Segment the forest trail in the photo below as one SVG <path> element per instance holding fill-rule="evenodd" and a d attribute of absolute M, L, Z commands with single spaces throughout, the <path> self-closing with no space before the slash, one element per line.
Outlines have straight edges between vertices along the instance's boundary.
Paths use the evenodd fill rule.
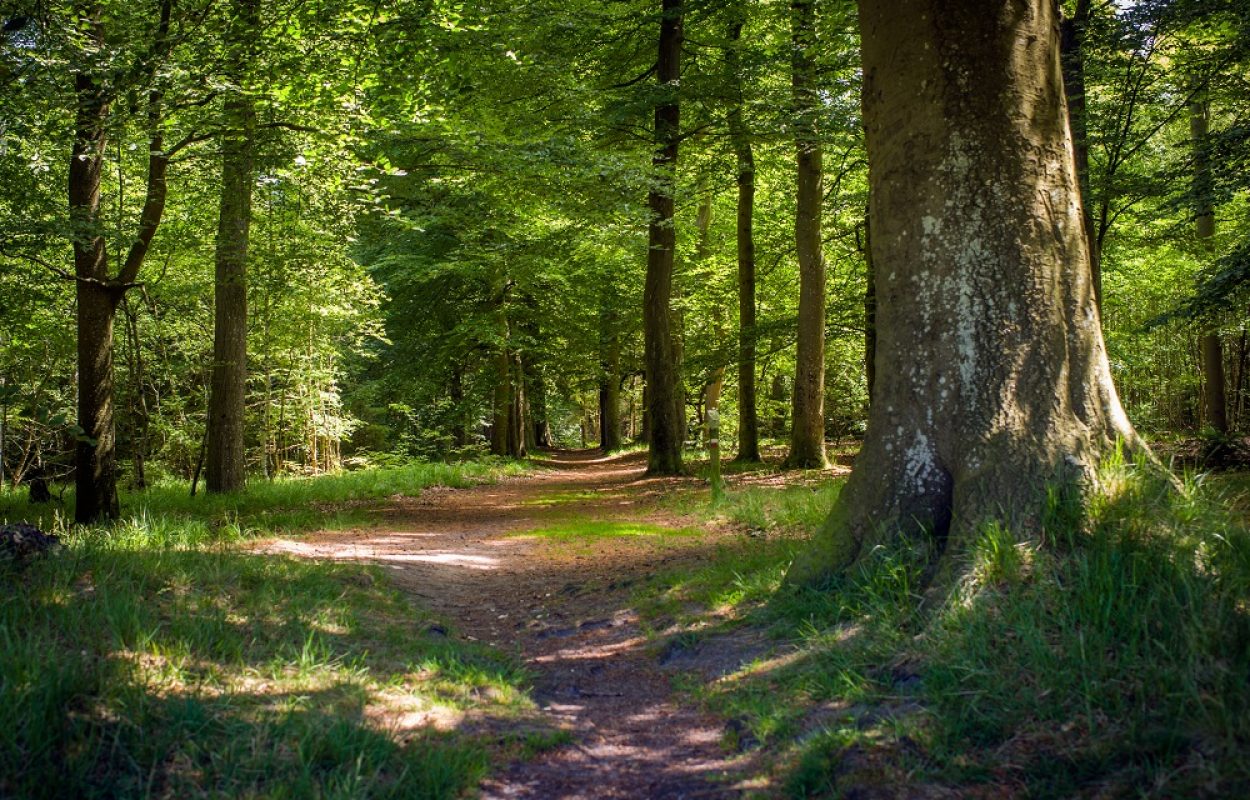
<path fill-rule="evenodd" d="M 657 505 L 657 497 L 686 483 L 680 479 L 646 479 L 644 454 L 605 457 L 596 451 L 559 451 L 530 475 L 472 488 L 427 490 L 418 498 L 394 498 L 380 513 L 383 523 L 372 529 L 319 533 L 271 544 L 271 550 L 320 559 L 360 560 L 382 565 L 400 588 L 454 624 L 456 633 L 519 654 L 536 676 L 534 696 L 547 722 L 572 734 L 571 743 L 498 769 L 481 787 L 483 798 L 738 798 L 747 787 L 734 783 L 749 757 L 727 753 L 721 744 L 725 723 L 673 702 L 669 676 L 648 644 L 630 600 L 636 583 L 676 562 L 700 559 L 715 547 L 716 533 L 694 528 Z"/>

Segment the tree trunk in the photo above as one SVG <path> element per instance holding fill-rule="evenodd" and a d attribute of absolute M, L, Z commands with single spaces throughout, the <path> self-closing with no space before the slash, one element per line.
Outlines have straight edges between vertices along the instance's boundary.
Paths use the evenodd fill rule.
<path fill-rule="evenodd" d="M 1044 0 L 989 6 L 978 2 L 940 3 L 933 0 L 862 0 L 859 6 L 864 66 L 863 106 L 869 158 L 873 255 L 877 278 L 878 373 L 864 448 L 810 554 L 793 562 L 789 581 L 816 582 L 846 568 L 886 541 L 919 533 L 928 535 L 937 585 L 949 584 L 971 539 L 990 521 L 999 521 L 1028 536 L 1038 531 L 1049 490 L 1079 496 L 1093 488 L 1099 461 L 1120 442 L 1146 450 L 1124 414 L 1114 388 L 1098 321 L 1060 73 L 1057 4 Z"/>
<path fill-rule="evenodd" d="M 491 437 L 491 454 L 503 456 L 508 455 L 510 438 L 509 427 L 512 406 L 510 372 L 510 360 L 505 345 L 495 355 L 496 378 L 494 390 L 493 413 L 493 421 Z"/>
<path fill-rule="evenodd" d="M 601 312 L 601 370 L 599 390 L 600 447 L 606 454 L 620 449 L 622 445 L 621 434 L 621 411 L 620 342 L 619 335 L 615 329 L 616 323 L 615 314 L 605 306 Z"/>
<path fill-rule="evenodd" d="M 1068 118 L 1073 140 L 1073 151 L 1081 198 L 1082 218 L 1090 256 L 1091 279 L 1098 309 L 1102 309 L 1101 248 L 1093 216 L 1090 180 L 1085 72 L 1085 43 L 1092 10 L 1091 0 L 1077 0 L 1073 17 L 1061 21 L 1061 65 L 1067 104 Z"/>
<path fill-rule="evenodd" d="M 682 434 L 679 383 L 672 332 L 670 303 L 676 240 L 674 222 L 674 186 L 679 140 L 680 114 L 677 96 L 680 73 L 679 64 L 682 39 L 682 0 L 662 0 L 662 15 L 659 40 L 657 73 L 662 95 L 655 107 L 655 155 L 653 161 L 657 173 L 654 188 L 650 191 L 648 201 L 651 215 L 643 311 L 648 392 L 647 417 L 649 440 L 648 474 L 678 474 L 682 472 Z"/>
<path fill-rule="evenodd" d="M 452 428 L 453 444 L 457 449 L 464 448 L 468 442 L 468 428 L 464 411 L 463 363 L 457 362 L 452 368 L 449 387 L 449 394 L 453 409 L 453 415 L 454 419 Z"/>
<path fill-rule="evenodd" d="M 513 353 L 510 360 L 510 379 L 511 385 L 509 389 L 510 400 L 508 424 L 508 455 L 514 458 L 524 458 L 527 452 L 527 406 L 524 388 L 525 379 L 521 357 L 518 353 Z"/>
<path fill-rule="evenodd" d="M 231 91 L 223 105 L 226 128 L 221 137 L 222 153 L 222 179 L 216 247 L 214 345 L 209 410 L 209 433 L 205 481 L 207 491 L 215 493 L 242 490 L 246 479 L 245 416 L 247 370 L 247 290 L 246 267 L 250 233 L 255 141 L 255 103 L 245 87 Z M 231 34 L 232 79 L 241 83 L 245 71 L 249 41 L 258 24 L 258 0 L 235 0 L 235 19 Z"/>
<path fill-rule="evenodd" d="M 1195 167 L 1193 185 L 1195 200 L 1195 233 L 1201 250 L 1210 250 L 1210 240 L 1215 236 L 1215 220 L 1212 195 L 1213 187 L 1207 142 L 1209 123 L 1209 105 L 1200 95 L 1190 104 L 1190 125 Z M 1221 434 L 1228 434 L 1227 396 L 1222 341 L 1217 331 L 1207 331 L 1200 336 L 1201 367 L 1203 375 L 1203 407 L 1206 424 Z"/>
<path fill-rule="evenodd" d="M 785 465 L 791 468 L 821 468 L 827 465 L 824 446 L 824 379 L 825 271 L 821 233 L 823 192 L 822 153 L 816 121 L 821 110 L 814 58 L 816 46 L 814 0 L 791 0 L 792 41 L 792 74 L 797 172 L 797 197 L 795 227 L 796 247 L 800 277 L 800 288 L 795 383 L 792 399 L 791 442 Z"/>
<path fill-rule="evenodd" d="M 83 524 L 115 518 L 120 514 L 117 490 L 115 421 L 113 406 L 113 329 L 117 308 L 124 293 L 133 286 L 163 215 L 167 190 L 166 175 L 169 157 L 163 142 L 163 93 L 153 85 L 149 88 L 147 113 L 149 155 L 146 193 L 136 235 L 116 276 L 110 276 L 99 216 L 102 169 L 111 91 L 88 67 L 75 74 L 75 131 L 68 173 L 68 212 L 72 224 L 77 307 L 78 426 L 75 477 L 75 521 Z M 158 56 L 167 53 L 172 0 L 162 0 L 153 51 Z M 104 51 L 103 26 L 89 11 L 78 19 L 82 34 L 98 49 Z M 157 59 L 153 57 L 147 79 L 154 82 Z"/>
<path fill-rule="evenodd" d="M 738 443 L 736 461 L 751 463 L 760 461 L 757 403 L 755 329 L 756 321 L 755 278 L 755 248 L 753 224 L 755 192 L 755 164 L 752 144 L 743 117 L 743 80 L 739 47 L 745 10 L 739 5 L 738 15 L 731 24 L 726 61 L 732 88 L 732 104 L 728 113 L 728 126 L 736 160 L 737 204 L 736 235 L 739 314 L 738 352 Z"/>

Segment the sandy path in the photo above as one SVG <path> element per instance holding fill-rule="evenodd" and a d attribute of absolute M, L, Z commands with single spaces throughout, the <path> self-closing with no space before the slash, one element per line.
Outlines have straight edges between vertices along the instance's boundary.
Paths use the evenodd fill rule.
<path fill-rule="evenodd" d="M 633 583 L 672 562 L 703 557 L 715 545 L 713 532 L 673 537 L 613 536 L 588 540 L 516 534 L 589 520 L 619 524 L 681 525 L 655 508 L 656 495 L 675 488 L 673 481 L 645 480 L 642 456 L 604 458 L 593 452 L 559 452 L 549 466 L 531 475 L 468 489 L 427 491 L 418 499 L 395 500 L 382 511 L 383 525 L 366 531 L 326 532 L 271 545 L 276 550 L 312 557 L 363 560 L 383 565 L 401 588 L 453 622 L 459 634 L 519 652 L 538 676 L 534 696 L 551 723 L 573 732 L 573 743 L 499 770 L 481 787 L 484 798 L 722 798 L 742 796 L 734 778 L 744 764 L 721 746 L 724 723 L 673 703 L 668 678 L 647 646 L 629 602 Z"/>

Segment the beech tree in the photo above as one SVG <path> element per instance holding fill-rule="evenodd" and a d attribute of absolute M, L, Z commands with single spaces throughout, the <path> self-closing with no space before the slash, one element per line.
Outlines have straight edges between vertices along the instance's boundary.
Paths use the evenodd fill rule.
<path fill-rule="evenodd" d="M 983 524 L 998 520 L 1026 532 L 1038 528 L 1049 489 L 1088 489 L 1102 458 L 1121 441 L 1131 448 L 1144 447 L 1122 410 L 1111 376 L 1099 323 L 1060 67 L 1058 6 L 1048 0 L 993 5 L 912 0 L 861 1 L 859 5 L 864 78 L 863 103 L 871 187 L 872 253 L 876 293 L 876 377 L 865 442 L 851 477 L 806 558 L 797 559 L 788 574 L 791 582 L 816 582 L 866 557 L 876 544 L 922 531 L 933 545 L 938 580 L 952 573 L 957 555 Z"/>
<path fill-rule="evenodd" d="M 678 155 L 680 110 L 676 95 L 680 78 L 680 57 L 682 41 L 682 12 L 680 0 L 662 0 L 658 58 L 656 71 L 662 94 L 655 107 L 656 183 L 649 196 L 651 215 L 644 300 L 644 320 L 649 436 L 648 471 L 654 474 L 676 474 L 682 471 L 682 415 L 670 307 L 676 234 L 674 226 L 674 175 Z"/>
<path fill-rule="evenodd" d="M 821 229 L 823 194 L 822 150 L 815 121 L 820 108 L 815 59 L 815 4 L 809 0 L 794 0 L 791 5 L 792 47 L 793 122 L 796 153 L 797 177 L 795 236 L 800 288 L 798 316 L 798 338 L 789 453 L 786 460 L 786 466 L 802 468 L 825 467 L 824 430 L 825 325 L 826 285 Z"/>
<path fill-rule="evenodd" d="M 215 259 L 214 338 L 212 372 L 208 416 L 206 487 L 210 492 L 227 492 L 242 489 L 245 479 L 244 423 L 247 365 L 247 292 L 246 273 L 254 177 L 256 113 L 246 74 L 253 54 L 251 44 L 259 24 L 259 0 L 235 0 L 226 46 L 229 77 L 232 85 L 223 110 L 221 189 Z"/>

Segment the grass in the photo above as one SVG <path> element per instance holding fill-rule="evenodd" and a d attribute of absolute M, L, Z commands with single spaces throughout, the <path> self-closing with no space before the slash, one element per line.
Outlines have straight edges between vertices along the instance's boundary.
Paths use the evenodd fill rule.
<path fill-rule="evenodd" d="M 374 502 L 395 496 L 416 496 L 425 488 L 436 486 L 462 487 L 521 472 L 525 467 L 519 462 L 484 461 L 455 464 L 418 462 L 401 466 L 383 467 L 311 477 L 284 477 L 272 481 L 252 480 L 243 493 L 211 494 L 202 491 L 192 498 L 185 482 L 177 481 L 161 483 L 142 490 L 121 492 L 123 518 L 132 519 L 168 518 L 211 527 L 243 527 L 248 531 L 278 532 L 349 527 L 366 522 Z M 64 507 L 58 504 L 28 504 L 25 492 L 0 487 L 0 521 L 27 520 L 53 530 L 62 518 L 73 518 L 73 491 L 68 489 Z"/>
<path fill-rule="evenodd" d="M 719 680 L 688 678 L 694 697 L 734 721 L 727 746 L 759 745 L 765 767 L 787 796 L 838 797 L 876 784 L 900 788 L 905 795 L 940 789 L 966 795 L 1228 797 L 1250 793 L 1250 536 L 1243 513 L 1223 502 L 1245 479 L 1187 480 L 1180 491 L 1130 464 L 1109 466 L 1106 494 L 1095 501 L 1084 524 L 1072 526 L 1072 515 L 1054 514 L 1042 540 L 1022 538 L 999 526 L 986 527 L 968 556 L 964 582 L 943 606 L 925 609 L 919 602 L 922 557 L 905 546 L 876 553 L 869 563 L 824 591 L 782 587 L 785 569 L 803 550 L 800 536 L 746 537 L 700 569 L 663 575 L 646 590 L 646 611 L 653 620 L 668 620 L 677 640 L 710 640 L 747 625 L 772 638 L 774 649 Z M 806 500 L 788 489 L 730 498 L 722 512 L 751 526 L 776 528 L 806 515 Z"/>
<path fill-rule="evenodd" d="M 66 546 L 21 570 L 0 564 L 0 797 L 246 797 L 455 798 L 479 781 L 493 755 L 532 752 L 562 742 L 559 732 L 540 730 L 512 739 L 462 729 L 465 714 L 510 719 L 530 716 L 526 674 L 512 658 L 455 638 L 386 585 L 374 568 L 354 564 L 321 563 L 250 552 L 240 546 L 248 533 L 317 524 L 314 504 L 342 504 L 420 490 L 419 485 L 484 480 L 495 467 L 437 468 L 424 466 L 253 486 L 244 496 L 189 499 L 164 486 L 127 499 L 131 516 L 109 528 L 59 529 Z"/>

